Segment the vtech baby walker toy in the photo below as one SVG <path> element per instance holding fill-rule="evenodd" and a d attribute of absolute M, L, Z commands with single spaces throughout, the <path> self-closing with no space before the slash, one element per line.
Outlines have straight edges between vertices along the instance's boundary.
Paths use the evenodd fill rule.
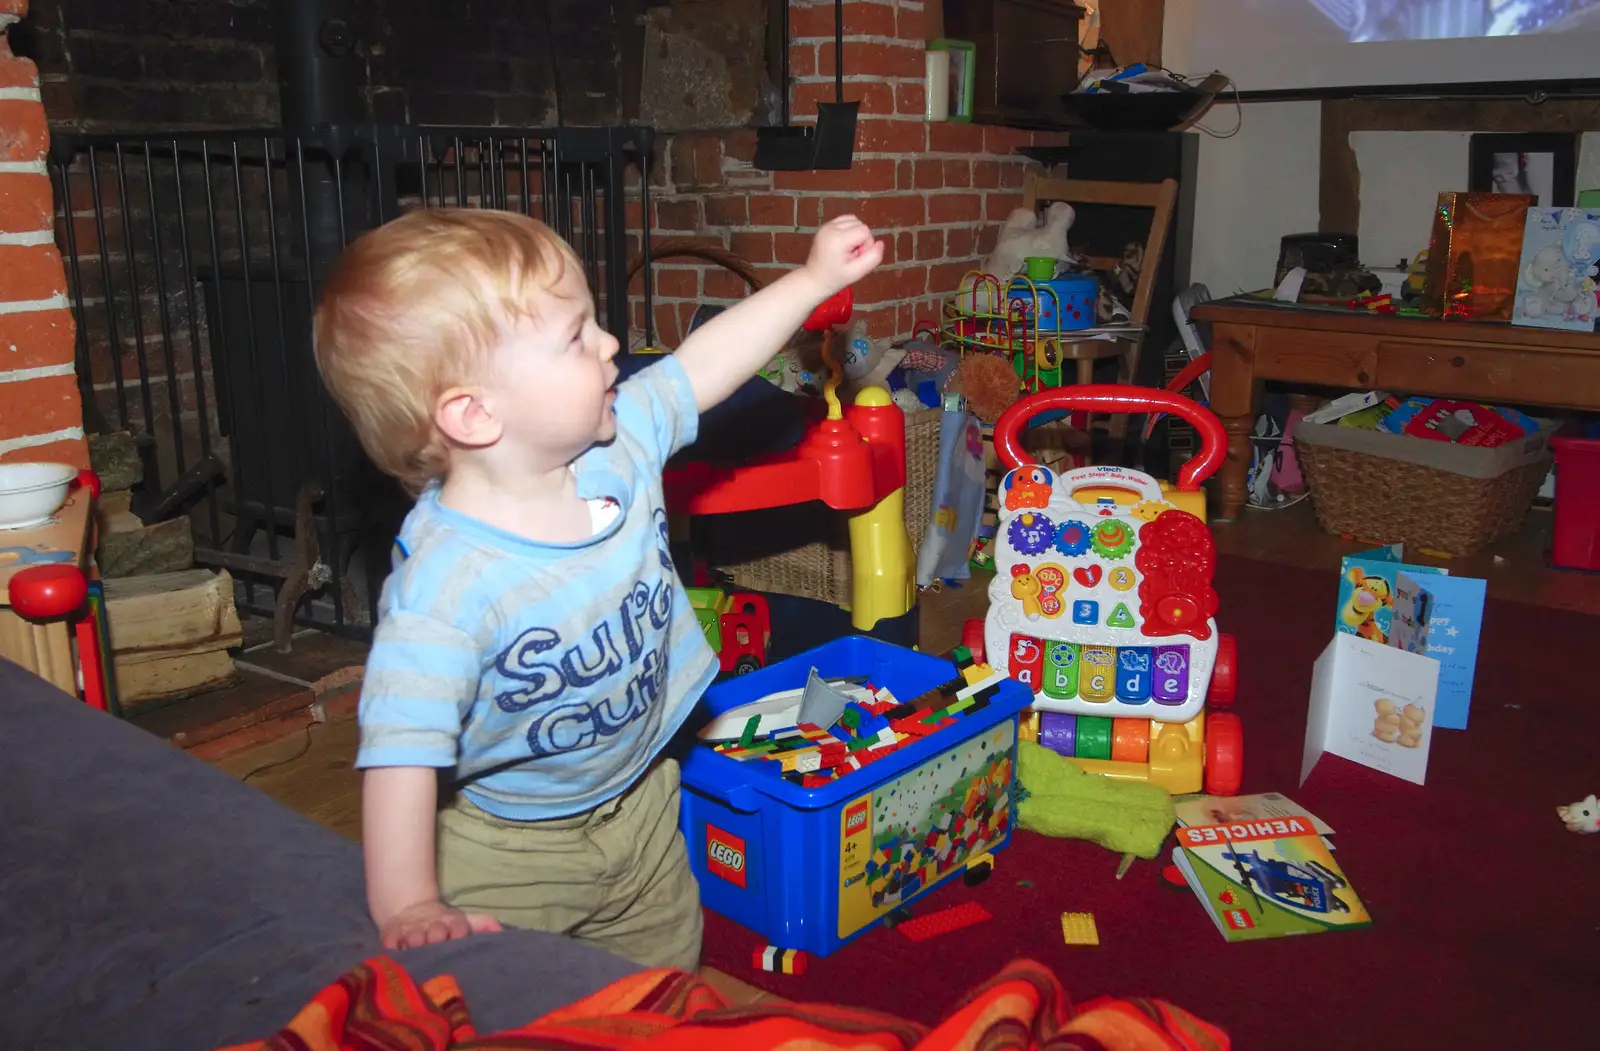
<path fill-rule="evenodd" d="M 998 420 L 994 437 L 996 453 L 1008 472 L 999 483 L 995 570 L 986 620 L 968 622 L 964 640 L 975 656 L 1033 689 L 1039 741 L 1093 773 L 1156 782 L 1174 794 L 1198 792 L 1236 794 L 1242 774 L 1242 727 L 1237 715 L 1214 710 L 1233 703 L 1237 660 L 1233 638 L 1217 632 L 1214 542 L 1205 522 L 1205 497 L 1200 485 L 1225 459 L 1225 432 L 1214 414 L 1186 398 L 1162 391 L 1111 385 L 1085 385 L 1044 391 L 1022 398 Z M 1032 416 L 1054 410 L 1171 413 L 1191 423 L 1201 439 L 1201 451 L 1180 469 L 1176 488 L 1135 470 L 1109 466 L 1084 467 L 1058 475 L 1031 461 L 1019 438 Z"/>

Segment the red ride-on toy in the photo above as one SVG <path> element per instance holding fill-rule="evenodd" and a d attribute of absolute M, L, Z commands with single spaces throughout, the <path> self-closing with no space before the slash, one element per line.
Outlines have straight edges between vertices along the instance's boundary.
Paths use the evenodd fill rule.
<path fill-rule="evenodd" d="M 997 457 L 1009 469 L 998 490 L 999 520 L 988 616 L 965 626 L 964 639 L 976 658 L 1032 687 L 1040 741 L 1095 774 L 1152 781 L 1177 794 L 1201 791 L 1230 796 L 1239 790 L 1242 772 L 1242 726 L 1236 714 L 1215 710 L 1233 704 L 1237 685 L 1237 653 L 1233 638 L 1216 632 L 1215 546 L 1205 522 L 1205 497 L 1200 485 L 1225 459 L 1226 435 L 1214 414 L 1186 398 L 1157 390 L 1109 385 L 1087 385 L 1043 391 L 1023 398 L 999 419 L 994 438 Z M 1175 488 L 1131 468 L 1081 467 L 1060 475 L 1032 462 L 1019 440 L 1030 417 L 1050 411 L 1173 413 L 1191 422 L 1201 439 L 1201 452 L 1181 468 Z"/>

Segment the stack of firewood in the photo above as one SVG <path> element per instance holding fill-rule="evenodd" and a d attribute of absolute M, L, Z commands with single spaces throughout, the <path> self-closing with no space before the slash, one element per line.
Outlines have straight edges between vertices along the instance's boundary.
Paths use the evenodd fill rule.
<path fill-rule="evenodd" d="M 104 487 L 97 505 L 98 544 L 95 561 L 105 582 L 106 609 L 119 702 L 126 709 L 187 696 L 234 682 L 238 676 L 230 650 L 240 646 L 243 634 L 235 605 L 233 578 L 226 572 L 194 567 L 194 540 L 189 517 L 181 516 L 147 524 L 130 510 L 131 490 L 143 473 L 133 437 L 123 433 L 93 436 L 90 441 L 92 463 Z"/>

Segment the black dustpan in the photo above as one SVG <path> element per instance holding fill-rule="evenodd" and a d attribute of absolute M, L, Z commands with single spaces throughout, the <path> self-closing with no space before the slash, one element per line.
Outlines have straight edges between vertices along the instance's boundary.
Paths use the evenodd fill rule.
<path fill-rule="evenodd" d="M 765 170 L 843 170 L 852 168 L 856 130 L 860 102 L 844 102 L 842 60 L 843 28 L 843 1 L 835 0 L 836 101 L 819 103 L 815 126 L 789 124 L 788 99 L 787 50 L 789 41 L 787 4 L 784 5 L 783 122 L 781 126 L 759 128 L 754 167 Z"/>

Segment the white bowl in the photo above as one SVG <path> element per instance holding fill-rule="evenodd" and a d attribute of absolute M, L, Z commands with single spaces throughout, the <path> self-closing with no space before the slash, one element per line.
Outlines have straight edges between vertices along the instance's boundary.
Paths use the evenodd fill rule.
<path fill-rule="evenodd" d="M 18 463 L 0 465 L 0 531 L 34 527 L 45 523 L 66 501 L 71 481 L 76 478 L 79 469 L 62 463 Z"/>

